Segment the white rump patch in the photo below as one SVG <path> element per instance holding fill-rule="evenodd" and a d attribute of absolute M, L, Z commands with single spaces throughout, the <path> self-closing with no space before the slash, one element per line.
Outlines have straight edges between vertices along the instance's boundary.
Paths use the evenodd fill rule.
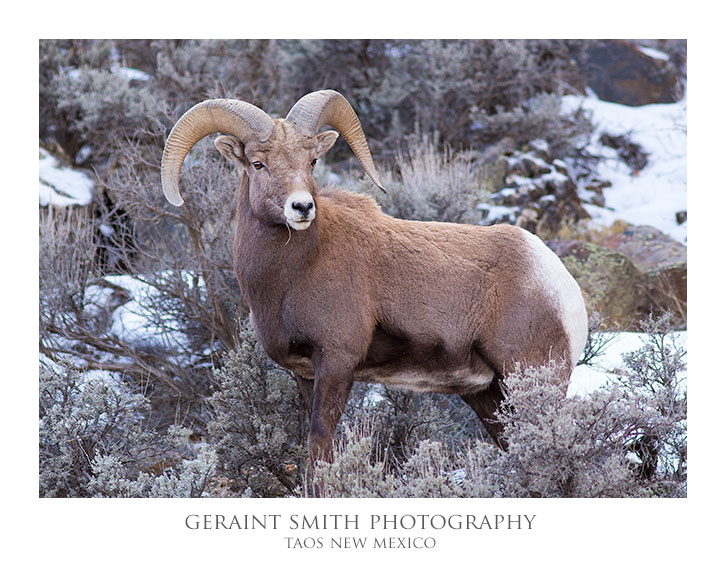
<path fill-rule="evenodd" d="M 290 194 L 287 199 L 284 206 L 284 215 L 289 226 L 296 230 L 304 230 L 309 227 L 316 214 L 314 199 L 308 191 L 298 190 Z"/>
<path fill-rule="evenodd" d="M 534 261 L 534 265 L 538 271 L 537 277 L 531 279 L 542 282 L 542 286 L 548 293 L 559 309 L 562 323 L 569 339 L 573 367 L 575 366 L 584 348 L 588 334 L 588 319 L 585 304 L 578 283 L 568 271 L 558 256 L 538 237 L 526 230 L 522 230 L 526 236 Z"/>

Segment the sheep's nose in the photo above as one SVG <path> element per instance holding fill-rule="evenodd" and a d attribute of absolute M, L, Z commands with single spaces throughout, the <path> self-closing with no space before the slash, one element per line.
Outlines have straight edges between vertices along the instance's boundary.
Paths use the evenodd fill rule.
<path fill-rule="evenodd" d="M 292 209 L 297 211 L 304 217 L 302 218 L 307 218 L 310 212 L 314 205 L 314 202 L 302 202 L 296 201 L 291 204 Z"/>

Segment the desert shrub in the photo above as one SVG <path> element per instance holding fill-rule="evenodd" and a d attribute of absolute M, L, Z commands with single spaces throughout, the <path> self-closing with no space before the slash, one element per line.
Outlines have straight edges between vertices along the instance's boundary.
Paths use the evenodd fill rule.
<path fill-rule="evenodd" d="M 114 164 L 108 161 L 120 158 L 117 154 L 119 140 L 133 140 L 139 143 L 149 144 L 162 143 L 164 130 L 160 123 L 167 111 L 167 105 L 146 85 L 142 86 L 134 85 L 128 77 L 114 68 L 97 69 L 86 67 L 74 68 L 60 68 L 51 78 L 46 88 L 52 91 L 56 120 L 54 130 L 63 130 L 66 141 L 60 140 L 69 160 L 88 166 L 103 167 Z"/>
<path fill-rule="evenodd" d="M 51 330 L 64 328 L 66 317 L 82 318 L 86 300 L 83 292 L 96 274 L 94 261 L 95 251 L 92 224 L 87 214 L 74 208 L 60 209 L 50 207 L 47 211 L 41 210 L 39 226 L 39 272 L 41 345 Z"/>
<path fill-rule="evenodd" d="M 655 489 L 662 495 L 684 495 L 687 477 L 687 393 L 685 380 L 686 352 L 683 346 L 679 344 L 672 330 L 674 317 L 670 311 L 657 318 L 650 316 L 641 324 L 646 337 L 640 348 L 622 357 L 627 371 L 617 378 L 618 385 L 638 400 L 644 399 L 658 417 L 654 423 L 642 428 L 641 434 L 633 443 L 633 449 L 641 461 L 639 471 L 644 477 L 656 480 Z"/>
<path fill-rule="evenodd" d="M 171 426 L 165 441 L 169 449 L 178 452 L 168 459 L 175 462 L 175 468 L 165 467 L 161 473 L 139 472 L 135 478 L 129 479 L 126 467 L 118 455 L 99 455 L 94 458 L 92 464 L 93 477 L 88 485 L 95 496 L 112 497 L 126 497 L 185 498 L 210 496 L 211 483 L 216 467 L 216 455 L 214 449 L 206 444 L 194 449 L 190 449 L 188 439 L 191 434 L 191 430 L 176 426 Z"/>
<path fill-rule="evenodd" d="M 183 306 L 204 308 L 206 298 L 203 285 L 192 274 L 159 270 L 118 277 L 103 276 L 98 270 L 95 260 L 97 250 L 93 221 L 84 210 L 51 208 L 41 211 L 39 246 L 39 329 L 40 351 L 51 360 L 71 364 L 80 371 L 107 370 L 123 373 L 137 384 L 156 407 L 166 406 L 172 412 L 154 417 L 156 423 L 165 427 L 177 420 L 176 410 L 186 412 L 206 394 L 210 354 L 202 354 L 213 340 L 199 338 L 199 322 L 177 316 Z M 135 307 L 132 312 L 136 332 L 119 332 L 116 310 L 133 300 Z M 167 339 L 170 335 L 185 336 L 181 341 Z"/>
<path fill-rule="evenodd" d="M 40 495 L 45 496 L 85 496 L 90 494 L 89 483 L 92 478 L 92 461 L 98 454 L 117 453 L 120 466 L 134 464 L 149 451 L 157 453 L 158 449 L 153 435 L 139 426 L 143 413 L 149 408 L 143 395 L 135 394 L 108 376 L 85 379 L 76 370 L 64 371 L 41 365 L 40 381 Z"/>
<path fill-rule="evenodd" d="M 398 153 L 394 170 L 382 169 L 382 181 L 387 190 L 387 195 L 374 195 L 385 212 L 399 218 L 414 220 L 431 220 L 451 222 L 476 222 L 481 215 L 475 210 L 475 206 L 485 193 L 483 188 L 485 171 L 476 167 L 470 156 L 465 154 L 455 154 L 448 148 L 438 150 L 438 144 L 429 138 L 424 138 L 416 143 L 411 143 L 406 153 Z M 378 190 L 362 183 L 357 185 L 367 191 Z"/>
<path fill-rule="evenodd" d="M 58 107 L 63 93 L 58 82 L 58 76 L 69 69 L 82 67 L 97 69 L 110 66 L 112 61 L 112 42 L 107 40 L 41 40 L 39 44 L 39 136 L 41 141 L 55 142 L 72 161 L 85 141 L 74 126 L 75 116 Z"/>
<path fill-rule="evenodd" d="M 184 207 L 172 207 L 165 201 L 160 185 L 160 171 L 161 147 L 154 147 L 151 159 L 144 153 L 150 151 L 133 144 L 120 144 L 120 151 L 125 157 L 124 162 L 106 179 L 106 187 L 116 205 L 125 211 L 135 228 L 135 243 L 127 253 L 132 254 L 135 272 L 156 289 L 165 302 L 158 307 L 163 308 L 185 328 L 194 329 L 195 340 L 203 348 L 218 349 L 218 342 L 226 349 L 234 344 L 237 325 L 237 312 L 240 293 L 233 271 L 231 231 L 236 202 L 237 179 L 210 143 L 199 143 L 192 151 L 181 179 L 181 191 L 185 199 Z M 118 240 L 118 248 L 123 249 L 126 244 Z"/>
<path fill-rule="evenodd" d="M 338 446 L 334 465 L 321 464 L 322 473 L 316 475 L 328 496 L 350 496 L 358 492 L 370 495 L 397 497 L 604 497 L 639 496 L 646 494 L 631 463 L 627 459 L 627 448 L 642 418 L 638 408 L 624 402 L 618 392 L 587 399 L 567 399 L 558 387 L 551 382 L 551 368 L 536 368 L 508 377 L 508 397 L 502 411 L 506 438 L 510 444 L 507 452 L 481 441 L 449 446 L 444 443 L 426 440 L 409 447 L 406 458 L 397 469 L 386 468 L 370 457 L 375 449 L 370 435 L 350 439 Z M 344 470 L 347 474 L 344 484 L 340 476 Z"/>
<path fill-rule="evenodd" d="M 461 484 L 461 480 L 465 474 L 458 459 L 459 451 L 440 442 L 428 440 L 423 440 L 415 448 L 406 460 L 402 469 L 402 474 L 396 490 L 396 497 L 459 497 L 464 496 L 465 490 Z"/>
<path fill-rule="evenodd" d="M 624 356 L 625 370 L 617 379 L 612 391 L 598 391 L 584 399 L 564 398 L 553 388 L 547 387 L 545 373 L 533 376 L 542 384 L 532 391 L 518 376 L 508 380 L 508 396 L 502 411 L 507 437 L 513 444 L 505 456 L 516 469 L 533 471 L 519 474 L 520 484 L 537 493 L 561 496 L 626 496 L 635 495 L 684 496 L 686 488 L 687 433 L 686 428 L 686 390 L 684 382 L 684 348 L 678 345 L 671 327 L 671 314 L 656 319 L 650 318 L 644 325 L 645 337 L 642 347 Z M 526 410 L 544 401 L 544 407 Z M 541 395 L 542 399 L 532 399 L 532 395 Z M 556 410 L 541 410 L 554 406 Z"/>
<path fill-rule="evenodd" d="M 319 461 L 314 467 L 314 477 L 307 476 L 303 494 L 308 496 L 312 494 L 329 497 L 390 497 L 395 488 L 395 479 L 388 471 L 385 456 L 386 452 L 380 450 L 380 445 L 376 440 L 377 433 L 375 419 L 370 417 L 364 420 L 343 424 L 338 435 L 333 444 L 334 458 L 332 462 Z"/>
<path fill-rule="evenodd" d="M 566 397 L 564 392 L 553 382 L 554 368 L 550 366 L 541 368 L 528 368 L 507 378 L 506 385 L 507 397 L 500 412 L 505 427 L 504 436 L 509 443 L 509 449 L 501 456 L 503 466 L 513 473 L 507 479 L 507 489 L 515 492 L 545 497 L 611 497 L 636 496 L 645 494 L 628 459 L 628 446 L 651 416 L 647 406 L 639 405 L 616 389 L 610 392 L 596 392 L 584 399 Z"/>
<path fill-rule="evenodd" d="M 259 344 L 249 323 L 241 327 L 238 345 L 228 353 L 221 368 L 215 370 L 212 379 L 214 391 L 210 398 L 213 416 L 208 426 L 210 438 L 217 451 L 220 475 L 235 481 L 241 490 L 246 490 L 254 496 L 277 496 L 287 493 L 294 493 L 300 481 L 299 476 L 304 467 L 306 432 L 305 416 L 302 402 L 293 376 L 270 360 Z"/>
<path fill-rule="evenodd" d="M 168 435 L 155 432 L 148 424 L 149 403 L 141 393 L 135 391 L 116 374 L 105 372 L 82 372 L 52 364 L 41 364 L 39 400 L 39 492 L 42 497 L 73 497 L 198 496 L 202 493 L 214 464 L 212 455 L 206 450 L 197 457 L 188 457 L 181 464 L 177 438 L 183 431 L 172 429 Z"/>
<path fill-rule="evenodd" d="M 280 56 L 277 41 L 259 39 L 237 40 L 154 40 L 148 47 L 156 52 L 155 86 L 160 95 L 169 102 L 179 115 L 195 104 L 207 98 L 237 98 L 255 104 L 269 113 L 284 112 L 288 110 L 279 99 L 283 94 Z"/>
<path fill-rule="evenodd" d="M 131 140 L 144 147 L 163 147 L 165 131 L 185 110 L 203 99 L 213 97 L 229 97 L 247 100 L 271 112 L 276 112 L 280 77 L 274 40 L 156 40 L 42 40 L 40 44 L 40 140 L 52 140 L 61 147 L 70 161 L 102 169 L 109 165 L 108 160 L 118 160 L 117 145 L 120 140 Z M 147 76 L 126 73 L 124 65 L 136 64 L 147 72 Z"/>
<path fill-rule="evenodd" d="M 535 95 L 510 109 L 498 108 L 495 113 L 472 112 L 475 125 L 475 135 L 482 140 L 493 141 L 507 137 L 517 146 L 537 138 L 546 140 L 553 158 L 560 158 L 566 156 L 579 156 L 581 147 L 585 145 L 587 135 L 593 130 L 587 114 L 581 111 L 570 113 L 563 113 L 561 106 L 561 100 L 558 94 L 543 92 Z"/>
<path fill-rule="evenodd" d="M 405 459 L 396 467 L 391 467 L 385 459 L 381 459 L 375 440 L 373 419 L 361 423 L 344 426 L 334 446 L 334 459 L 332 463 L 318 462 L 315 467 L 314 484 L 315 492 L 309 484 L 303 494 L 307 496 L 312 494 L 329 497 L 374 497 L 417 498 L 522 496 L 506 490 L 510 486 L 502 486 L 503 469 L 499 464 L 499 449 L 489 442 L 482 440 L 471 440 L 455 445 L 442 441 L 425 439 L 410 445 Z"/>
<path fill-rule="evenodd" d="M 161 132 L 154 132 L 155 120 L 164 111 L 163 103 L 148 88 L 132 87 L 128 78 L 111 70 L 79 69 L 59 73 L 56 78 L 58 93 L 58 109 L 73 117 L 72 127 L 91 147 L 94 153 L 94 158 L 91 162 L 99 162 L 102 158 L 116 154 L 118 140 L 133 139 L 147 143 L 152 142 Z"/>
<path fill-rule="evenodd" d="M 425 394 L 376 385 L 356 383 L 353 387 L 348 403 L 341 419 L 342 425 L 352 427 L 353 433 L 358 431 L 356 423 L 368 423 L 362 429 L 374 437 L 378 459 L 385 459 L 388 466 L 397 466 L 407 457 L 409 449 L 425 439 L 437 440 L 451 444 L 478 434 L 487 435 L 473 412 L 457 395 Z"/>
<path fill-rule="evenodd" d="M 501 41 L 481 40 L 474 41 L 416 41 L 406 56 L 399 59 L 400 65 L 394 65 L 389 74 L 400 77 L 399 89 L 408 83 L 408 99 L 416 108 L 415 114 L 423 132 L 440 131 L 443 141 L 456 147 L 469 146 L 476 142 L 489 143 L 505 135 L 513 135 L 513 131 L 485 129 L 487 123 L 528 104 L 540 94 L 561 92 L 561 86 L 569 69 L 569 58 L 578 48 L 578 44 L 562 41 L 510 40 Z"/>

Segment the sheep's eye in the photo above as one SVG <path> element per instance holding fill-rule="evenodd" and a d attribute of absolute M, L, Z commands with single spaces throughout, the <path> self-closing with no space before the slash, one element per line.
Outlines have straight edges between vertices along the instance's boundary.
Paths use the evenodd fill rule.
<path fill-rule="evenodd" d="M 314 169 L 314 167 L 317 162 L 317 158 L 316 158 L 312 160 L 311 165 Z"/>
<path fill-rule="evenodd" d="M 264 166 L 261 162 L 257 161 L 256 161 L 251 164 L 253 165 L 255 169 L 259 170 L 263 168 Z"/>

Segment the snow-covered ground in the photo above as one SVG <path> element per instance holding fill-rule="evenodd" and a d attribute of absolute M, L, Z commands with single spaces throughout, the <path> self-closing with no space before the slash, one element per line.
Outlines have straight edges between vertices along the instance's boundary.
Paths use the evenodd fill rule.
<path fill-rule="evenodd" d="M 606 344 L 601 354 L 594 359 L 592 365 L 581 365 L 576 367 L 572 375 L 567 394 L 571 396 L 583 396 L 602 387 L 609 387 L 616 376 L 626 368 L 622 356 L 628 353 L 641 349 L 646 341 L 646 334 L 634 332 L 619 332 L 617 333 L 605 333 L 608 339 L 612 338 Z M 687 345 L 687 331 L 673 332 L 675 343 L 686 351 Z"/>
<path fill-rule="evenodd" d="M 563 96 L 563 110 L 570 111 L 580 107 L 589 111 L 595 128 L 587 149 L 591 154 L 602 158 L 595 172 L 602 179 L 613 183 L 603 191 L 606 208 L 585 205 L 594 222 L 608 226 L 618 219 L 637 225 L 653 226 L 683 244 L 687 243 L 687 222 L 677 225 L 675 213 L 687 210 L 687 129 L 686 122 L 687 98 L 672 104 L 655 104 L 633 107 L 601 101 L 592 92 L 585 96 Z M 574 371 L 568 391 L 569 395 L 582 395 L 608 384 L 617 371 L 623 368 L 622 355 L 639 349 L 643 343 L 643 334 L 630 332 L 616 333 L 606 347 L 602 356 L 595 361 L 595 366 L 578 366 Z M 604 133 L 616 136 L 624 135 L 631 141 L 640 145 L 648 155 L 648 164 L 635 175 L 614 149 L 603 145 L 598 138 Z M 680 344 L 686 348 L 687 332 L 680 332 L 675 334 Z"/>
<path fill-rule="evenodd" d="M 584 205 L 596 223 L 609 226 L 618 219 L 637 225 L 651 225 L 683 244 L 687 241 L 686 222 L 678 226 L 675 216 L 676 212 L 687 210 L 686 186 L 687 180 L 686 138 L 687 134 L 687 98 L 672 104 L 656 104 L 634 107 L 601 101 L 592 92 L 585 96 L 563 96 L 562 105 L 564 112 L 582 108 L 589 112 L 595 128 L 587 148 L 590 154 L 601 158 L 596 170 L 597 177 L 611 182 L 612 186 L 603 190 L 606 208 L 589 205 Z M 619 157 L 615 149 L 603 145 L 598 139 L 604 133 L 615 136 L 624 135 L 631 141 L 640 145 L 648 155 L 648 164 L 635 174 Z"/>
<path fill-rule="evenodd" d="M 43 148 L 39 148 L 39 205 L 44 206 L 51 204 L 55 206 L 84 205 L 90 204 L 92 198 L 94 185 L 93 180 L 86 173 L 61 165 L 59 161 Z"/>
<path fill-rule="evenodd" d="M 141 280 L 128 275 L 108 275 L 103 278 L 110 284 L 127 292 L 130 299 L 115 307 L 112 312 L 110 334 L 124 342 L 136 346 L 157 347 L 173 351 L 184 350 L 188 345 L 188 339 L 179 327 L 178 321 L 170 319 L 159 320 L 159 310 L 153 308 L 154 302 L 158 300 L 160 294 L 157 288 Z M 114 289 L 107 286 L 95 285 L 86 290 L 89 303 L 86 308 L 91 317 L 97 309 L 106 309 Z"/>

